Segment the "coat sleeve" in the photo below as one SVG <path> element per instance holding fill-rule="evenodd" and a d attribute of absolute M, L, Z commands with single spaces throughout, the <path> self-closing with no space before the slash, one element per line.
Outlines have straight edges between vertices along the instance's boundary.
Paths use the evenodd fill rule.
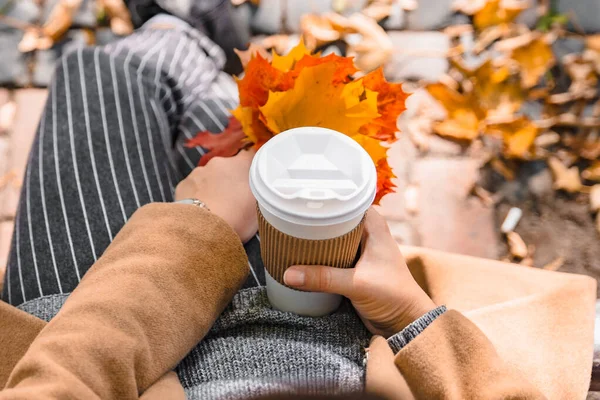
<path fill-rule="evenodd" d="M 240 286 L 248 273 L 247 259 L 241 242 L 235 233 L 222 219 L 207 211 L 191 205 L 154 203 L 143 207 L 134 214 L 101 257 L 88 271 L 55 318 L 43 328 L 12 372 L 0 399 L 135 399 L 176 365 L 204 336 Z"/>
<path fill-rule="evenodd" d="M 536 400 L 546 398 L 516 370 L 501 360 L 492 344 L 482 332 L 469 320 L 457 311 L 449 310 L 440 316 L 396 354 L 394 363 L 416 399 L 465 399 L 469 398 L 486 399 Z"/>

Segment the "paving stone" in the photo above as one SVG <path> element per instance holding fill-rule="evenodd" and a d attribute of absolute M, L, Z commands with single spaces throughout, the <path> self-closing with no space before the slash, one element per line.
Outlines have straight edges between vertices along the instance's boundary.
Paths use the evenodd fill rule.
<path fill-rule="evenodd" d="M 582 53 L 586 46 L 585 38 L 573 37 L 568 37 L 564 38 L 557 38 L 557 40 L 552 43 L 552 49 L 555 56 L 557 60 L 562 60 L 563 57 L 569 54 L 575 53 L 579 54 Z"/>
<path fill-rule="evenodd" d="M 322 0 L 320 1 L 287 1 L 285 9 L 285 27 L 290 32 L 300 32 L 300 21 L 303 15 L 308 14 L 321 14 L 327 12 L 332 11 L 332 0 Z M 262 8 L 262 1 L 261 6 Z"/>
<path fill-rule="evenodd" d="M 573 29 L 577 31 L 583 29 L 585 33 L 595 33 L 600 32 L 600 1 L 596 0 L 556 0 L 557 11 L 562 14 L 566 14 L 570 16 L 571 21 L 569 25 Z"/>
<path fill-rule="evenodd" d="M 10 92 L 8 89 L 4 88 L 0 88 L 0 107 L 9 101 L 10 97 Z"/>
<path fill-rule="evenodd" d="M 406 29 L 413 30 L 434 30 L 444 28 L 450 24 L 455 13 L 452 6 L 453 6 L 454 0 L 419 0 L 417 9 L 407 12 L 407 20 Z"/>
<path fill-rule="evenodd" d="M 404 192 L 409 181 L 409 173 L 412 163 L 416 157 L 417 153 L 412 142 L 408 136 L 401 134 L 399 140 L 392 145 L 388 152 L 388 162 L 397 178 L 392 181 L 397 185 L 395 193 L 390 193 L 382 198 L 377 210 L 388 222 L 393 221 L 407 221 L 409 217 L 405 209 L 405 203 Z"/>
<path fill-rule="evenodd" d="M 31 23 L 38 19 L 41 11 L 38 5 L 34 1 L 30 0 L 21 0 L 17 1 L 7 0 L 0 0 L 0 8 L 2 14 L 8 17 L 16 19 L 20 21 Z"/>
<path fill-rule="evenodd" d="M 282 29 L 282 2 L 279 0 L 261 0 L 260 4 L 252 18 L 251 27 L 254 33 L 273 34 L 279 33 Z"/>
<path fill-rule="evenodd" d="M 15 101 L 17 105 L 17 109 L 14 124 L 10 136 L 8 158 L 8 170 L 14 170 L 17 175 L 19 180 L 23 177 L 31 145 L 32 144 L 47 95 L 46 89 L 20 89 L 15 92 Z M 4 190 L 0 205 L 3 216 L 14 216 L 16 212 L 20 192 L 20 188 L 13 185 L 8 185 Z"/>
<path fill-rule="evenodd" d="M 12 238 L 13 226 L 13 222 L 2 222 L 0 225 L 0 288 L 1 290 L 4 280 L 5 268 L 7 264 L 10 248 Z"/>
<path fill-rule="evenodd" d="M 420 245 L 436 249 L 486 258 L 497 258 L 498 248 L 498 240 L 495 230 L 493 214 L 493 208 L 486 208 L 479 199 L 468 196 L 469 190 L 478 177 L 479 161 L 465 158 L 458 159 L 426 158 L 418 160 L 414 166 L 414 173 L 420 186 L 419 203 L 420 207 L 416 226 L 420 239 Z"/>
<path fill-rule="evenodd" d="M 389 81 L 424 80 L 433 82 L 438 81 L 441 76 L 447 72 L 449 64 L 445 55 L 449 48 L 450 44 L 449 37 L 440 32 L 393 31 L 388 33 L 394 48 L 394 53 L 389 63 L 385 64 L 384 71 Z"/>
<path fill-rule="evenodd" d="M 29 84 L 30 80 L 29 73 L 27 67 L 27 56 L 18 50 L 18 45 L 23 36 L 23 31 L 16 29 L 7 27 L 4 25 L 0 24 L 0 85 L 5 86 L 25 86 Z"/>
<path fill-rule="evenodd" d="M 521 12 L 515 20 L 516 23 L 523 24 L 530 28 L 530 29 L 534 29 L 538 21 L 537 2 L 536 0 L 527 0 L 527 9 Z"/>

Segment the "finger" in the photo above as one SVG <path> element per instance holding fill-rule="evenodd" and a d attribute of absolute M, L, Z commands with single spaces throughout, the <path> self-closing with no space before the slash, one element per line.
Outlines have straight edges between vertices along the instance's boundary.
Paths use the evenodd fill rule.
<path fill-rule="evenodd" d="M 285 271 L 284 278 L 284 282 L 289 286 L 298 289 L 314 292 L 322 292 L 338 294 L 348 297 L 352 297 L 353 291 L 353 281 L 354 269 L 344 269 L 325 266 L 292 266 Z"/>
<path fill-rule="evenodd" d="M 367 249 L 370 245 L 379 243 L 379 244 L 395 242 L 385 219 L 373 208 L 369 208 L 365 221 L 363 237 L 363 249 Z"/>

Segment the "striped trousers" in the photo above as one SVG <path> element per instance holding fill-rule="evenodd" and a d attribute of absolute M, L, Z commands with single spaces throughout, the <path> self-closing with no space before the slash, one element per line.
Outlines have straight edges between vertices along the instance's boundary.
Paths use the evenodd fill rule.
<path fill-rule="evenodd" d="M 71 292 L 134 212 L 145 203 L 173 201 L 174 188 L 198 163 L 205 151 L 201 148 L 185 148 L 183 143 L 201 129 L 219 133 L 226 127 L 230 110 L 237 105 L 237 89 L 231 77 L 220 71 L 225 59 L 222 50 L 202 34 L 176 19 L 162 15 L 150 21 L 133 35 L 104 47 L 80 48 L 64 56 L 57 65 L 26 168 L 2 295 L 3 300 L 14 305 L 45 296 Z M 260 256 L 258 237 L 254 237 L 246 246 L 252 272 L 244 287 L 264 285 L 264 269 Z"/>

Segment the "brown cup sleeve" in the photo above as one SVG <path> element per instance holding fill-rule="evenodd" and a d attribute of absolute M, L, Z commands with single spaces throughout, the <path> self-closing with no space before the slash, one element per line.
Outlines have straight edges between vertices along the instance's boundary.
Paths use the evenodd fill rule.
<path fill-rule="evenodd" d="M 293 265 L 325 265 L 340 268 L 351 268 L 355 261 L 362 236 L 365 218 L 355 228 L 342 236 L 321 240 L 314 240 L 297 238 L 286 234 L 278 230 L 267 222 L 257 206 L 258 215 L 261 255 L 266 269 L 272 277 L 280 283 L 284 284 L 283 277 L 285 270 Z"/>

